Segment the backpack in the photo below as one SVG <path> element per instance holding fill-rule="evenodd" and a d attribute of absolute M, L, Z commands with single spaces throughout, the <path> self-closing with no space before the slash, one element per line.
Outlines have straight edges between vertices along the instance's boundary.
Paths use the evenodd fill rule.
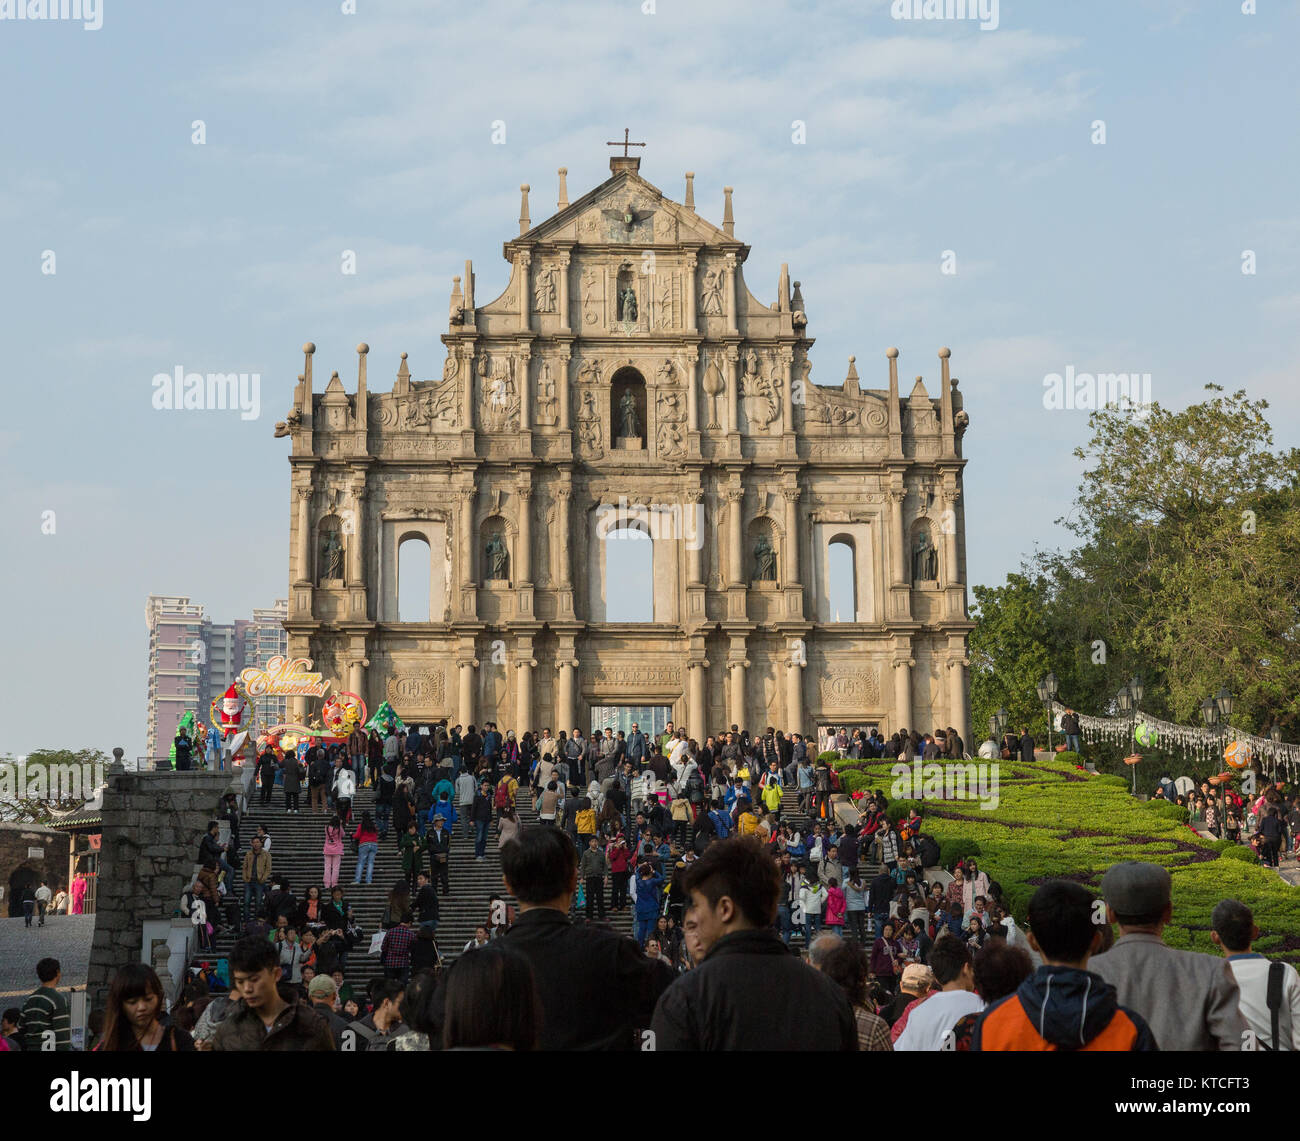
<path fill-rule="evenodd" d="M 504 809 L 508 807 L 509 801 L 509 794 L 507 784 L 503 781 L 498 784 L 495 793 L 494 804 L 497 809 Z"/>
<path fill-rule="evenodd" d="M 266 938 L 270 930 L 269 925 L 264 921 L 256 918 L 252 918 L 243 925 L 243 936 L 250 937 Z"/>
<path fill-rule="evenodd" d="M 705 786 L 703 780 L 697 775 L 693 774 L 685 783 L 685 790 L 687 799 L 693 804 L 699 804 L 703 803 L 705 795 Z"/>

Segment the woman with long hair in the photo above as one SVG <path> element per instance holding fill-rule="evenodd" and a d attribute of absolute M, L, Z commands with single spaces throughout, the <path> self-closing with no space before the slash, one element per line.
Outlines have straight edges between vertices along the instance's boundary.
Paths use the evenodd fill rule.
<path fill-rule="evenodd" d="M 377 730 L 372 727 L 367 740 L 367 765 L 371 787 L 377 787 L 383 762 L 383 740 Z"/>
<path fill-rule="evenodd" d="M 532 968 L 527 959 L 491 942 L 485 946 L 461 955 L 450 970 L 446 983 L 443 1034 L 443 1049 L 491 1049 L 513 1051 L 536 1050 L 542 1023 L 542 1007 Z"/>
<path fill-rule="evenodd" d="M 517 837 L 520 829 L 520 824 L 514 808 L 508 807 L 501 810 L 498 820 L 498 848 L 502 848 L 507 843 Z"/>
<path fill-rule="evenodd" d="M 179 1026 L 164 1026 L 165 998 L 161 982 L 153 969 L 143 964 L 131 963 L 120 968 L 113 980 L 108 994 L 103 1032 L 94 1049 L 100 1051 L 189 1052 L 195 1049 L 192 1036 Z"/>
<path fill-rule="evenodd" d="M 344 830 L 339 816 L 335 814 L 330 819 L 325 828 L 323 848 L 322 848 L 324 868 L 323 885 L 327 891 L 338 884 L 340 866 L 344 848 Z"/>
<path fill-rule="evenodd" d="M 385 930 L 398 926 L 402 921 L 402 916 L 407 912 L 411 911 L 410 889 L 408 884 L 405 880 L 397 882 L 389 894 L 387 904 L 381 922 L 381 927 Z"/>

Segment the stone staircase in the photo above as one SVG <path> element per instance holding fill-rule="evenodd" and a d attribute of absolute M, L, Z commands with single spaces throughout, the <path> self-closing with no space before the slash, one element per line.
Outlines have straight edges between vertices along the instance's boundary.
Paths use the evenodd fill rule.
<path fill-rule="evenodd" d="M 500 894 L 511 908 L 517 908 L 517 901 L 504 890 L 495 824 L 491 826 L 483 860 L 475 860 L 473 833 L 466 837 L 463 820 L 453 827 L 449 864 L 450 895 L 439 895 L 440 911 L 436 939 L 444 962 L 452 961 L 474 937 L 476 926 L 489 918 L 489 897 Z M 288 877 L 294 896 L 301 900 L 308 887 L 322 885 L 324 828 L 330 813 L 310 812 L 305 790 L 299 814 L 285 814 L 282 789 L 275 787 L 269 806 L 260 804 L 260 789 L 251 791 L 247 814 L 240 823 L 243 851 L 260 823 L 272 839 L 271 853 L 274 875 Z M 379 931 L 389 892 L 403 877 L 395 830 L 379 842 L 372 884 L 353 885 L 358 860 L 348 839 L 339 874 L 345 902 L 350 903 L 366 937 L 349 955 L 344 980 L 361 990 L 373 978 L 383 976 L 379 955 L 367 955 L 370 936 Z M 233 931 L 215 939 L 213 950 L 196 952 L 194 960 L 214 959 L 228 954 L 239 933 Z M 522 827 L 539 826 L 526 786 L 521 786 L 517 810 Z M 352 832 L 363 811 L 374 811 L 375 791 L 360 787 L 354 800 Z M 631 910 L 608 916 L 609 925 L 630 937 L 634 928 Z M 232 888 L 235 900 L 242 904 L 243 884 L 238 878 Z M 574 917 L 584 922 L 583 911 Z"/>

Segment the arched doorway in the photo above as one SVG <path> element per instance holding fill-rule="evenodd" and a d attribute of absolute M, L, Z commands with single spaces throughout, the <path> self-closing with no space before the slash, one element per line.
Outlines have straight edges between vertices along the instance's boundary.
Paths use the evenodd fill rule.
<path fill-rule="evenodd" d="M 37 872 L 29 866 L 21 865 L 11 873 L 8 883 L 8 916 L 13 917 L 22 916 L 21 895 L 24 889 L 30 885 L 34 888 L 39 882 L 39 877 Z"/>

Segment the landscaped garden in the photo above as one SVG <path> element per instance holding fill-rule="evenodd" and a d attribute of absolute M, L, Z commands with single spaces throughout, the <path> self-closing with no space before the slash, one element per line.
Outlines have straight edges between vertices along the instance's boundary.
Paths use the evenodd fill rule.
<path fill-rule="evenodd" d="M 1258 864 L 1249 848 L 1202 837 L 1186 825 L 1187 809 L 1158 800 L 1144 802 L 1134 799 L 1122 777 L 1092 774 L 1081 769 L 1074 753 L 1032 763 L 998 761 L 998 806 L 983 811 L 978 800 L 895 799 L 891 794 L 895 779 L 888 760 L 841 761 L 837 766 L 844 791 L 880 790 L 890 801 L 889 816 L 896 820 L 915 805 L 924 817 L 925 829 L 940 843 L 944 867 L 967 855 L 977 856 L 981 870 L 998 883 L 1018 922 L 1024 923 L 1027 903 L 1039 884 L 1050 878 L 1069 878 L 1097 890 L 1106 867 L 1126 859 L 1148 860 L 1169 868 L 1173 884 L 1173 919 L 1164 936 L 1170 945 L 1216 954 L 1209 937 L 1210 912 L 1222 898 L 1237 898 L 1252 908 L 1262 935 L 1255 949 L 1271 956 L 1300 962 L 1300 890 L 1287 884 L 1275 872 Z"/>

